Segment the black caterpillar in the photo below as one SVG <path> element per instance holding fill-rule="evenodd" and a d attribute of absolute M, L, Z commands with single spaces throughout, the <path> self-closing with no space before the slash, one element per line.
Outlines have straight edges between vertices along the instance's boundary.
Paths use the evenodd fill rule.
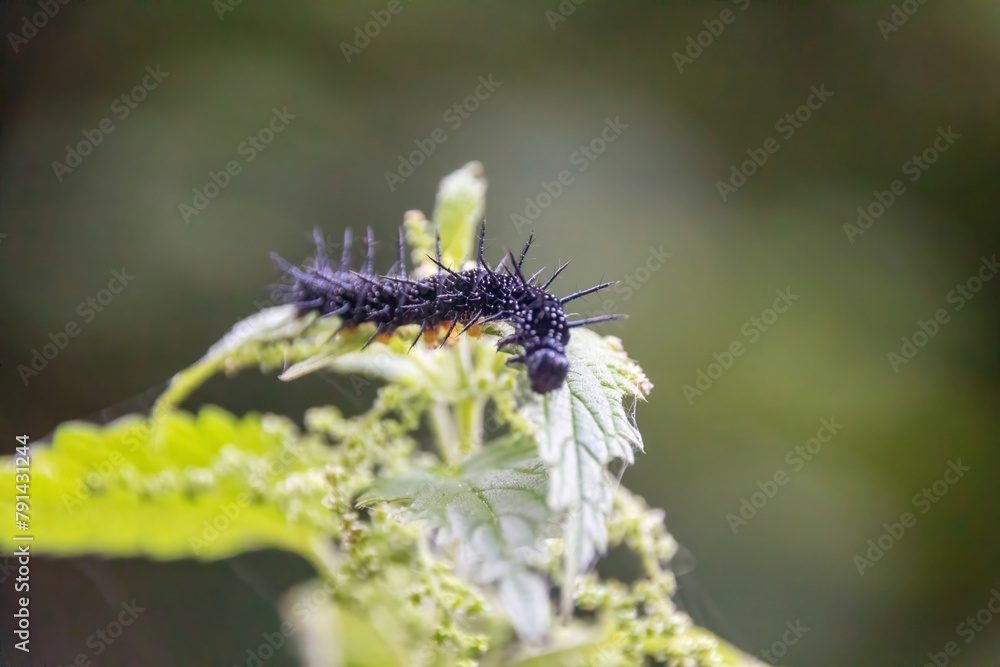
<path fill-rule="evenodd" d="M 332 268 L 328 259 L 323 234 L 315 229 L 316 256 L 312 263 L 300 268 L 271 253 L 278 267 L 294 281 L 284 287 L 281 302 L 298 305 L 300 313 L 315 311 L 324 316 L 339 316 L 344 327 L 370 322 L 378 326 L 365 348 L 379 335 L 389 333 L 402 325 L 421 324 L 410 350 L 426 331 L 450 322 L 445 342 L 459 323 L 465 325 L 459 336 L 474 325 L 501 320 L 512 325 L 514 333 L 501 339 L 496 347 L 519 344 L 525 352 L 509 359 L 508 363 L 525 362 L 533 391 L 543 394 L 559 388 L 567 377 L 569 365 L 565 352 L 572 328 L 619 318 L 618 314 L 602 315 L 572 322 L 567 321 L 563 308 L 565 303 L 615 284 L 609 281 L 558 299 L 546 290 L 570 262 L 563 263 L 546 282 L 540 285 L 535 282 L 541 270 L 526 279 L 520 270 L 534 237 L 530 236 L 518 260 L 509 252 L 494 269 L 483 261 L 485 220 L 480 227 L 477 262 L 474 268 L 455 271 L 442 264 L 440 235 L 437 239 L 437 258 L 428 257 L 439 267 L 437 273 L 425 279 L 409 279 L 405 266 L 403 230 L 399 235 L 399 259 L 385 276 L 374 274 L 374 240 L 372 230 L 368 229 L 366 258 L 361 272 L 350 269 L 352 234 L 346 229 L 340 268 Z M 511 266 L 504 266 L 509 257 Z"/>

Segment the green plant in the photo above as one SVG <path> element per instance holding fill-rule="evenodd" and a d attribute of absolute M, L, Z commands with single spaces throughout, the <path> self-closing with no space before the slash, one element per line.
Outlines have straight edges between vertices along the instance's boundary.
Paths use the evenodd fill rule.
<path fill-rule="evenodd" d="M 577 328 L 567 350 L 572 370 L 564 388 L 540 397 L 529 390 L 521 370 L 509 368 L 495 346 L 504 324 L 450 341 L 446 347 L 420 345 L 409 351 L 410 327 L 366 349 L 370 326 L 338 333 L 336 318 L 296 317 L 295 308 L 269 308 L 237 324 L 200 362 L 175 376 L 149 416 L 131 416 L 100 427 L 69 422 L 57 429 L 50 446 L 32 448 L 30 493 L 36 553 L 217 559 L 268 546 L 299 553 L 315 565 L 317 580 L 286 595 L 283 612 L 306 665 L 735 665 L 755 662 L 696 626 L 673 606 L 674 578 L 666 566 L 677 546 L 664 528 L 661 514 L 615 483 L 606 468 L 615 458 L 630 464 L 643 441 L 633 419 L 635 401 L 644 399 L 652 385 L 615 339 Z M 192 391 L 214 373 L 247 369 L 280 370 L 283 381 L 321 370 L 350 374 L 358 383 L 381 382 L 372 407 L 348 419 L 333 405 L 308 410 L 303 431 L 281 415 L 237 416 L 209 406 L 192 415 L 178 407 Z M 434 214 L 448 262 L 459 266 L 471 249 L 472 230 L 482 211 L 485 183 L 475 162 L 445 179 Z M 645 576 L 632 584 L 600 580 L 588 566 L 611 545 L 624 545 L 640 556 Z M 415 258 L 424 259 L 434 243 L 429 221 L 415 211 L 406 217 L 407 236 Z M 434 453 L 420 451 L 414 436 L 424 422 L 432 426 Z M 5 462 L 3 486 L 14 486 L 13 462 Z M 557 586 L 560 603 L 549 602 Z"/>

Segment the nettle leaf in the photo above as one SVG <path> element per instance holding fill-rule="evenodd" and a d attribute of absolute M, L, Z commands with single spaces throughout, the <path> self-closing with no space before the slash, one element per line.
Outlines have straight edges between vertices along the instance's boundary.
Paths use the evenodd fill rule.
<path fill-rule="evenodd" d="M 277 547 L 309 555 L 313 540 L 324 531 L 326 514 L 320 501 L 330 491 L 322 471 L 329 452 L 317 441 L 299 439 L 294 424 L 280 417 L 251 415 L 238 418 L 218 408 L 206 408 L 196 415 L 178 412 L 163 413 L 157 421 L 130 415 L 104 427 L 70 422 L 57 429 L 50 445 L 34 445 L 31 450 L 31 523 L 34 550 L 54 555 L 100 554 L 111 557 L 145 556 L 156 559 L 194 558 L 217 559 L 254 549 Z M 0 471 L 0 484 L 13 488 L 13 466 L 8 458 Z M 8 532 L 0 537 L 0 545 L 10 547 Z M 6 512 L 3 505 L 9 494 L 0 498 L 0 512 Z"/>
<path fill-rule="evenodd" d="M 314 355 L 291 365 L 278 377 L 283 380 L 294 380 L 315 372 L 324 370 L 351 376 L 355 388 L 369 383 L 360 378 L 369 378 L 416 388 L 428 395 L 444 401 L 461 400 L 480 395 L 488 396 L 513 388 L 517 371 L 504 363 L 509 356 L 496 351 L 496 336 L 483 335 L 478 338 L 465 334 L 445 347 L 420 343 L 410 349 L 412 341 L 419 331 L 419 326 L 406 326 L 364 348 L 375 327 L 365 325 L 349 333 L 343 333 Z"/>
<path fill-rule="evenodd" d="M 536 437 L 540 457 L 549 468 L 548 506 L 554 511 L 566 513 L 566 596 L 572 595 L 572 583 L 577 572 L 591 565 L 598 555 L 606 551 L 608 534 L 606 518 L 612 510 L 614 483 L 607 471 L 608 464 L 617 458 L 629 465 L 634 461 L 634 448 L 642 449 L 642 439 L 634 421 L 635 401 L 647 395 L 652 386 L 637 364 L 627 356 L 616 338 L 604 337 L 585 329 L 576 329 L 566 351 L 571 366 L 565 385 L 557 390 L 541 396 L 531 395 L 523 407 L 524 415 L 537 426 Z M 564 596 L 564 611 L 571 600 Z"/>
<path fill-rule="evenodd" d="M 234 325 L 226 335 L 211 347 L 202 359 L 174 376 L 157 402 L 156 413 L 165 412 L 180 404 L 192 392 L 213 375 L 221 371 L 232 373 L 247 367 L 280 368 L 314 356 L 329 345 L 339 324 L 336 318 L 317 319 L 313 313 L 298 317 L 295 305 L 285 305 L 261 310 Z"/>
<path fill-rule="evenodd" d="M 550 622 L 547 581 L 528 567 L 544 553 L 543 541 L 551 532 L 550 513 L 545 500 L 547 476 L 531 439 L 513 436 L 493 442 L 471 456 L 450 476 L 433 471 L 419 471 L 380 481 L 359 499 L 359 504 L 369 506 L 382 502 L 409 501 L 408 513 L 411 517 L 424 519 L 436 530 L 435 541 L 443 548 L 452 549 L 458 568 L 474 581 L 496 584 L 501 602 L 510 616 L 516 631 L 526 641 L 538 641 L 548 633 Z"/>
<path fill-rule="evenodd" d="M 349 331 L 345 331 L 329 341 L 323 350 L 313 356 L 291 365 L 278 377 L 282 380 L 290 381 L 321 370 L 328 370 L 345 374 L 355 374 L 385 380 L 391 382 L 420 383 L 434 367 L 427 365 L 422 350 L 414 349 L 414 354 L 408 354 L 409 344 L 401 334 L 385 337 L 365 347 L 374 329 L 374 325 L 365 325 Z M 407 334 L 411 328 L 414 336 L 419 328 L 405 327 Z"/>
<path fill-rule="evenodd" d="M 264 309 L 248 317 L 234 325 L 227 334 L 210 348 L 205 358 L 211 359 L 228 357 L 241 348 L 258 344 L 294 337 L 302 332 L 310 322 L 306 319 L 297 318 L 297 309 L 293 304 Z"/>
<path fill-rule="evenodd" d="M 440 230 L 443 262 L 446 266 L 459 267 L 471 254 L 476 227 L 482 218 L 485 206 L 486 181 L 482 164 L 478 162 L 471 162 L 442 179 L 437 196 L 433 220 L 436 227 Z"/>

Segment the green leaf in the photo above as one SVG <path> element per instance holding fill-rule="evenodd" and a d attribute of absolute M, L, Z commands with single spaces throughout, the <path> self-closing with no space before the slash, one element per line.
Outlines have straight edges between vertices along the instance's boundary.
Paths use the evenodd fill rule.
<path fill-rule="evenodd" d="M 321 370 L 328 370 L 345 374 L 356 374 L 392 382 L 415 383 L 421 382 L 432 368 L 427 366 L 424 352 L 434 353 L 430 350 L 414 349 L 413 354 L 408 353 L 409 344 L 401 333 L 381 342 L 373 342 L 369 347 L 364 348 L 374 329 L 370 324 L 350 331 L 345 331 L 329 341 L 322 351 L 313 356 L 291 365 L 278 377 L 282 380 L 290 381 Z M 418 329 L 406 326 L 406 332 L 415 334 Z"/>
<path fill-rule="evenodd" d="M 520 638 L 528 643 L 540 643 L 550 631 L 551 617 L 549 598 L 549 585 L 544 577 L 523 567 L 510 568 L 499 579 L 498 593 L 502 604 L 508 613 Z"/>
<path fill-rule="evenodd" d="M 210 560 L 265 547 L 285 548 L 309 556 L 313 541 L 324 530 L 324 511 L 320 502 L 329 489 L 322 472 L 327 450 L 317 441 L 299 441 L 294 425 L 279 417 L 250 415 L 240 419 L 218 408 L 206 408 L 197 415 L 175 412 L 163 413 L 156 422 L 139 416 L 128 416 L 104 427 L 68 422 L 55 431 L 50 445 L 34 445 L 31 450 L 31 526 L 36 552 L 62 556 L 94 553 L 115 557 L 145 556 L 156 559 L 195 558 Z M 0 485 L 12 489 L 14 470 L 8 458 L 0 471 Z M 9 532 L 0 536 L 0 546 L 11 548 Z M 0 513 L 11 514 L 4 505 L 11 496 L 0 497 Z"/>
<path fill-rule="evenodd" d="M 176 374 L 157 402 L 154 414 L 168 411 L 177 406 L 199 386 L 219 371 L 231 373 L 246 367 L 259 366 L 263 368 L 280 367 L 315 355 L 323 348 L 339 325 L 337 318 L 328 318 L 317 321 L 312 314 L 298 318 L 295 305 L 286 305 L 262 310 L 239 322 L 219 341 L 211 347 L 203 358 L 189 368 Z"/>
<path fill-rule="evenodd" d="M 411 343 L 419 331 L 417 326 L 400 327 L 395 334 L 371 343 L 368 348 L 363 348 L 374 330 L 372 325 L 364 325 L 350 332 L 343 332 L 311 356 L 289 366 L 279 377 L 283 380 L 293 380 L 323 369 L 343 374 L 355 374 L 423 389 L 430 393 L 464 399 L 480 391 L 490 393 L 512 386 L 515 371 L 504 366 L 507 355 L 498 353 L 495 347 L 497 337 L 484 335 L 479 338 L 464 335 L 452 345 L 443 347 L 419 343 L 411 349 Z"/>
<path fill-rule="evenodd" d="M 550 514 L 545 501 L 546 477 L 544 466 L 535 457 L 535 445 L 527 438 L 511 437 L 491 443 L 472 456 L 450 476 L 432 471 L 418 471 L 390 479 L 382 479 L 358 500 L 360 504 L 368 506 L 381 502 L 408 501 L 410 517 L 426 519 L 437 531 L 436 542 L 443 548 L 452 548 L 457 565 L 474 581 L 496 584 L 500 600 L 510 616 L 516 631 L 526 642 L 538 641 L 547 634 L 550 622 L 547 583 L 543 577 L 528 568 L 544 551 L 542 541 L 550 532 Z"/>
<path fill-rule="evenodd" d="M 460 268 L 463 262 L 471 256 L 477 225 L 482 218 L 485 207 L 486 180 L 483 174 L 483 165 L 478 162 L 471 162 L 442 179 L 438 193 L 433 218 L 434 223 L 440 231 L 443 263 L 453 268 Z"/>
<path fill-rule="evenodd" d="M 566 512 L 566 581 L 563 608 L 567 611 L 576 573 L 587 567 L 606 549 L 608 533 L 606 519 L 612 508 L 614 483 L 605 468 L 614 458 L 630 465 L 634 459 L 634 448 L 642 449 L 642 439 L 634 421 L 634 406 L 637 399 L 644 398 L 651 386 L 639 367 L 623 352 L 620 341 L 611 337 L 602 337 L 586 329 L 576 329 L 567 348 L 570 370 L 565 384 L 557 390 L 541 396 L 532 395 L 523 407 L 524 415 L 537 426 L 536 437 L 541 458 L 549 468 L 548 505 L 554 512 Z"/>

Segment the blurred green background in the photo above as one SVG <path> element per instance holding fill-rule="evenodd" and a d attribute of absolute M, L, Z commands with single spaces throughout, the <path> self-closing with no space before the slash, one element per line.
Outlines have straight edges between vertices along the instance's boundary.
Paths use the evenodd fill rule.
<path fill-rule="evenodd" d="M 948 293 L 969 281 L 998 250 L 996 181 L 1000 164 L 1000 7 L 980 4 L 601 3 L 427 2 L 376 3 L 101 3 L 87 0 L 45 12 L 41 4 L 5 4 L 0 275 L 3 452 L 13 450 L 15 432 L 40 438 L 58 424 L 137 396 L 196 359 L 237 320 L 255 311 L 277 277 L 268 252 L 299 260 L 310 254 L 309 229 L 318 224 L 335 240 L 346 226 L 375 227 L 383 270 L 391 264 L 394 231 L 408 208 L 431 212 L 439 178 L 472 159 L 485 165 L 491 258 L 536 232 L 531 269 L 574 259 L 555 287 L 562 294 L 604 279 L 630 279 L 634 286 L 580 302 L 579 312 L 624 311 L 632 318 L 600 329 L 620 337 L 657 386 L 637 414 L 647 448 L 623 482 L 666 510 L 668 526 L 698 565 L 681 579 L 683 597 L 698 620 L 753 655 L 770 649 L 792 623 L 809 629 L 775 659 L 787 665 L 919 665 L 956 641 L 959 665 L 1000 665 L 1000 617 L 970 635 L 957 624 L 981 611 L 1000 585 L 996 278 L 958 308 Z M 309 571 L 302 563 L 262 553 L 236 563 L 44 562 L 34 570 L 38 655 L 60 664 L 83 652 L 100 664 L 246 664 L 246 650 L 279 624 L 268 598 Z M 298 417 L 306 405 L 348 402 L 341 388 L 314 377 L 289 384 L 252 374 L 213 382 L 203 398 L 237 410 L 268 409 Z M 148 609 L 147 616 L 99 658 L 85 642 L 130 597 Z M 18 370 L 72 321 L 80 330 L 26 385 Z M 907 510 L 916 520 L 862 576 L 856 561 Z M 186 220 L 181 208 L 232 160 L 240 169 L 202 211 Z M 887 359 L 941 308 L 949 318 L 906 364 Z M 898 179 L 905 190 L 861 235 L 844 231 Z M 959 460 L 970 469 L 931 505 L 914 498 Z M 240 145 L 270 123 L 275 109 L 294 115 L 261 151 Z M 809 461 L 795 462 L 824 419 L 844 425 Z M 949 128 L 958 135 L 924 172 L 907 165 Z M 135 277 L 98 312 L 87 306 L 122 268 Z M 722 198 L 718 184 L 754 155 L 745 183 Z M 386 179 L 421 145 L 434 147 L 404 179 Z M 745 524 L 735 523 L 743 499 L 761 504 L 760 484 L 774 492 Z M 91 136 L 101 141 L 68 172 L 67 150 Z M 774 321 L 766 311 L 786 288 L 799 298 Z M 703 395 L 684 394 L 701 371 L 717 376 Z M 743 351 L 727 369 L 710 366 L 738 341 Z M 607 118 L 625 126 L 596 155 Z M 573 180 L 553 199 L 542 196 L 565 169 Z M 813 86 L 833 94 L 807 108 Z M 286 651 L 266 664 L 296 664 Z"/>

